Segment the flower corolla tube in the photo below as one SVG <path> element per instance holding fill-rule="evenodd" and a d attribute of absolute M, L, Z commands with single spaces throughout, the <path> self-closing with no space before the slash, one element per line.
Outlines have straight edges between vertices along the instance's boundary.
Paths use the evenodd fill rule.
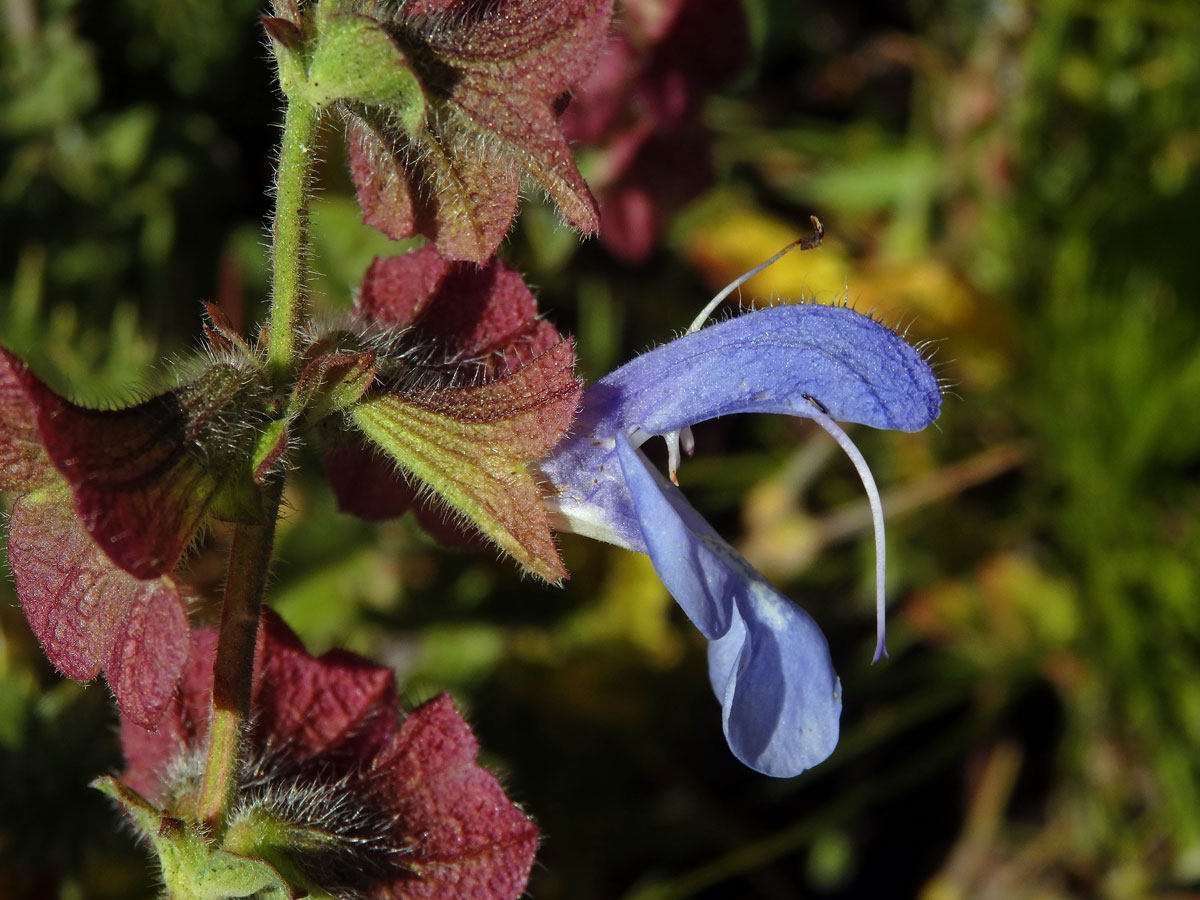
<path fill-rule="evenodd" d="M 885 325 L 846 306 L 795 304 L 762 309 L 695 331 L 642 355 L 585 389 L 573 431 L 539 465 L 550 486 L 549 504 L 554 526 L 648 554 L 661 580 L 708 643 L 710 683 L 722 707 L 724 731 L 731 750 L 744 764 L 767 775 L 790 778 L 828 758 L 837 743 L 842 697 L 826 639 L 810 616 L 775 589 L 689 505 L 681 492 L 646 460 L 639 447 L 655 435 L 667 438 L 672 477 L 678 462 L 679 435 L 696 423 L 733 413 L 762 412 L 808 417 L 826 429 L 852 458 L 871 499 L 876 539 L 878 636 L 876 658 L 883 654 L 883 519 L 878 494 L 864 459 L 834 420 L 911 432 L 927 427 L 940 413 L 941 395 L 937 378 L 920 352 Z"/>

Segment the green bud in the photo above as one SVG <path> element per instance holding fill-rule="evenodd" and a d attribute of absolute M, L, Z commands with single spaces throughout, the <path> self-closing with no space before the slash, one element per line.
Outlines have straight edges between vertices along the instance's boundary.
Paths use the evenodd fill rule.
<path fill-rule="evenodd" d="M 374 352 L 326 353 L 313 360 L 302 372 L 288 407 L 288 417 L 295 419 L 304 418 L 310 423 L 315 423 L 358 402 L 372 385 L 376 375 L 376 362 Z"/>
<path fill-rule="evenodd" d="M 271 421 L 259 436 L 251 460 L 254 484 L 259 485 L 264 483 L 268 475 L 287 451 L 290 441 L 287 419 Z"/>
<path fill-rule="evenodd" d="M 262 22 L 271 40 L 271 47 L 278 63 L 280 85 L 286 96 L 294 97 L 298 91 L 302 91 L 306 88 L 304 35 L 301 26 L 285 18 L 275 17 L 265 17 Z"/>
<path fill-rule="evenodd" d="M 326 107 L 340 99 L 365 105 L 384 107 L 397 114 L 405 129 L 412 132 L 420 128 L 425 112 L 425 100 L 420 83 L 406 56 L 379 23 L 366 17 L 350 15 L 335 15 L 322 18 L 315 52 L 308 70 L 307 98 L 318 107 Z"/>
<path fill-rule="evenodd" d="M 270 519 L 261 489 L 270 474 L 277 470 L 290 445 L 290 434 L 286 418 L 270 421 L 257 436 L 250 457 L 236 471 L 229 473 L 218 492 L 214 495 L 210 511 L 215 518 L 225 521 L 246 524 L 263 524 Z"/>

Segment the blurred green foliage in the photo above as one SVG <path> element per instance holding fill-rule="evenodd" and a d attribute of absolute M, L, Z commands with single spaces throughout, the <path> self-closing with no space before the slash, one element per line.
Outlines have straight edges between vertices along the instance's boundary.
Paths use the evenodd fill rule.
<path fill-rule="evenodd" d="M 374 527 L 337 515 L 313 457 L 291 483 L 272 597 L 314 650 L 346 645 L 396 667 L 408 701 L 452 689 L 476 726 L 488 757 L 547 833 L 530 894 L 539 900 L 924 896 L 928 898 L 1183 897 L 1200 890 L 1200 268 L 1192 243 L 1200 193 L 1200 7 L 1191 0 L 1064 0 L 826 5 L 801 0 L 746 0 L 758 41 L 748 74 L 708 106 L 720 176 L 711 191 L 675 220 L 666 248 L 634 269 L 558 231 L 548 210 L 529 204 L 505 251 L 540 289 L 543 310 L 577 338 L 582 371 L 591 378 L 683 327 L 711 292 L 803 231 L 815 211 L 830 235 L 822 252 L 794 255 L 750 284 L 744 296 L 847 296 L 931 340 L 951 390 L 939 429 L 918 435 L 857 434 L 889 497 L 892 660 L 870 668 L 868 524 L 852 470 L 801 423 L 756 417 L 697 428 L 699 452 L 679 473 L 693 501 L 828 631 L 846 696 L 842 743 L 831 761 L 793 781 L 771 781 L 740 768 L 725 749 L 704 669 L 704 649 L 640 557 L 564 537 L 570 584 L 545 590 L 489 556 L 441 551 L 406 520 Z M 153 387 L 155 361 L 196 347 L 200 300 L 217 300 L 247 329 L 260 316 L 267 286 L 263 246 L 276 102 L 252 2 L 5 0 L 0 38 L 0 337 L 58 386 L 92 402 L 115 403 Z M 104 689 L 63 682 L 46 667 L 5 586 L 0 590 L 0 896 L 82 898 L 152 896 L 140 855 L 87 781 L 121 764 Z M 325 316 L 345 308 L 369 258 L 399 249 L 359 225 L 334 132 L 313 218 L 318 307 Z M 213 616 L 226 534 L 210 535 L 188 571 L 198 621 Z"/>

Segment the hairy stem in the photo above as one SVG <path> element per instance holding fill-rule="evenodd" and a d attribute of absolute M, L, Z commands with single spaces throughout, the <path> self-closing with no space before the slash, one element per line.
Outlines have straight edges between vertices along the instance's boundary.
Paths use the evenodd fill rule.
<path fill-rule="evenodd" d="M 255 646 L 264 591 L 273 550 L 275 526 L 282 494 L 282 478 L 275 478 L 264 490 L 265 524 L 238 524 L 233 535 L 215 662 L 207 757 L 196 812 L 216 840 L 221 836 L 234 798 L 250 708 Z M 277 387 L 285 391 L 296 366 L 296 335 L 306 315 L 308 200 L 314 162 L 318 110 L 301 97 L 290 97 L 287 106 L 277 174 L 272 254 L 273 289 L 268 328 L 268 368 Z"/>
<path fill-rule="evenodd" d="M 284 479 L 277 476 L 262 490 L 264 524 L 240 524 L 235 527 L 230 553 L 214 668 L 213 689 L 205 770 L 196 805 L 196 818 L 206 826 L 215 841 L 221 837 L 234 799 L 249 718 L 256 641 Z M 277 170 L 272 252 L 273 290 L 268 326 L 267 366 L 277 389 L 285 393 L 296 369 L 296 338 L 307 314 L 306 303 L 308 272 L 308 209 L 319 111 L 301 96 L 289 96 Z"/>
<path fill-rule="evenodd" d="M 269 323 L 268 364 L 277 383 L 285 383 L 294 365 L 296 333 L 306 313 L 308 233 L 308 197 L 313 166 L 316 160 L 315 143 L 319 115 L 317 109 L 300 97 L 289 98 L 285 119 L 276 183 L 276 206 L 272 232 L 273 291 Z"/>
<path fill-rule="evenodd" d="M 273 548 L 275 526 L 281 495 L 282 479 L 276 479 L 267 489 L 268 525 L 236 525 L 231 547 L 214 670 L 213 691 L 206 765 L 196 814 L 216 838 L 223 832 L 236 787 L 243 740 L 249 716 L 254 658 L 260 612 Z"/>

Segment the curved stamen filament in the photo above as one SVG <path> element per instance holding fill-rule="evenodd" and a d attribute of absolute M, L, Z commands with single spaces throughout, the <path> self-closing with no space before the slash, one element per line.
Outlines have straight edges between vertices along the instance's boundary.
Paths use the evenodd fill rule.
<path fill-rule="evenodd" d="M 885 585 L 886 567 L 886 546 L 884 516 L 879 491 L 865 458 L 843 429 L 823 410 L 815 400 L 811 400 L 815 409 L 811 413 L 812 419 L 831 435 L 854 464 L 867 494 L 872 516 L 876 554 L 876 594 L 877 640 L 873 663 L 886 656 L 886 589 Z"/>

